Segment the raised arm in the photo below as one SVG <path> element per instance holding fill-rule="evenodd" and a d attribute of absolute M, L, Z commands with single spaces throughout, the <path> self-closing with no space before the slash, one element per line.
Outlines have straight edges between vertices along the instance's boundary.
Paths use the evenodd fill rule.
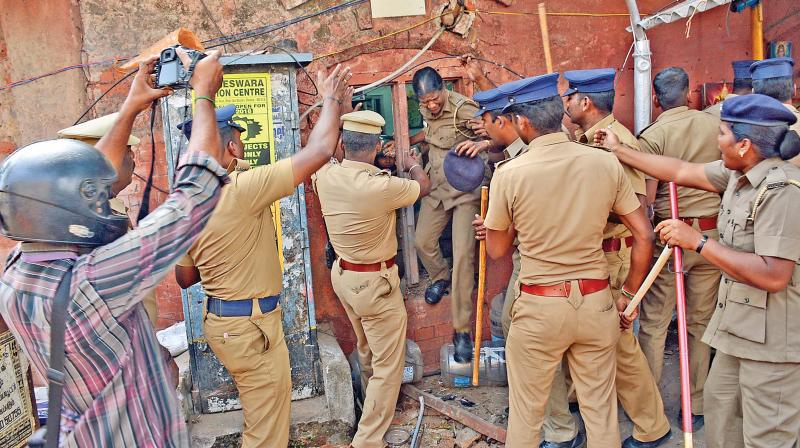
<path fill-rule="evenodd" d="M 339 137 L 340 118 L 347 87 L 347 82 L 351 75 L 349 66 L 343 69 L 338 65 L 326 78 L 321 70 L 317 75 L 317 84 L 323 97 L 323 106 L 319 117 L 309 136 L 306 146 L 300 151 L 291 157 L 292 167 L 295 185 L 299 184 L 330 160 L 334 153 Z"/>
<path fill-rule="evenodd" d="M 723 191 L 714 186 L 709 180 L 705 172 L 704 164 L 691 163 L 675 158 L 650 154 L 635 150 L 621 143 L 618 137 L 612 132 L 606 129 L 596 131 L 594 143 L 602 145 L 616 155 L 621 162 L 661 181 L 674 182 L 682 186 L 715 192 Z"/>
<path fill-rule="evenodd" d="M 138 227 L 112 243 L 95 249 L 86 259 L 88 279 L 102 298 L 108 303 L 115 317 L 125 313 L 163 279 L 167 272 L 186 252 L 204 227 L 217 203 L 222 186 L 227 180 L 226 172 L 215 159 L 221 157 L 221 149 L 213 106 L 210 101 L 203 100 L 196 104 L 192 140 L 177 168 L 175 190 L 165 202 L 140 222 Z M 219 61 L 219 52 L 214 52 L 197 64 L 191 83 L 199 95 L 214 95 L 222 84 L 222 67 Z"/>
<path fill-rule="evenodd" d="M 131 88 L 119 112 L 118 119 L 108 133 L 100 139 L 96 146 L 106 157 L 118 173 L 122 170 L 124 158 L 128 150 L 127 146 L 135 118 L 142 112 L 148 108 L 153 101 L 166 96 L 173 92 L 170 88 L 156 89 L 151 86 L 153 82 L 151 78 L 158 56 L 155 56 L 141 63 L 132 83 Z"/>

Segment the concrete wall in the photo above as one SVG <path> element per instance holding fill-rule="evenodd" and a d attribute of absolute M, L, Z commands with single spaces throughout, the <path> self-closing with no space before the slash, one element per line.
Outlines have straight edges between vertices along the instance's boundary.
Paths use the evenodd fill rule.
<path fill-rule="evenodd" d="M 197 0 L 134 0 L 123 2 L 106 0 L 36 1 L 0 0 L 0 86 L 76 63 L 104 61 L 130 56 L 181 25 L 207 39 L 271 24 L 320 9 L 319 2 L 307 2 L 290 10 L 274 0 L 223 0 L 212 2 Z M 0 154 L 38 139 L 54 136 L 57 130 L 72 124 L 86 106 L 123 75 L 116 69 L 105 65 L 70 71 L 9 90 L 0 90 Z M 695 16 L 687 38 L 685 21 L 662 26 L 648 33 L 652 43 L 654 70 L 677 64 L 687 69 L 695 92 L 702 82 L 731 80 L 730 60 L 750 57 L 750 14 L 728 14 L 724 6 Z M 544 73 L 545 67 L 535 2 L 518 0 L 509 8 L 494 0 L 478 0 L 479 14 L 467 38 L 447 33 L 432 47 L 431 56 L 469 52 L 502 63 L 525 75 Z M 627 17 L 549 16 L 552 54 L 556 70 L 623 66 L 631 41 Z M 263 36 L 228 45 L 227 52 L 247 51 L 290 38 L 297 41 L 299 49 L 319 55 L 337 51 L 422 21 L 421 17 L 370 20 L 368 4 L 326 15 Z M 314 62 L 309 72 L 341 62 L 352 63 L 357 79 L 365 83 L 395 69 L 427 41 L 436 27 L 432 22 L 409 31 Z M 435 368 L 437 347 L 450 338 L 448 303 L 429 308 L 418 296 L 409 298 L 410 334 L 424 349 L 427 368 Z M 331 322 L 346 352 L 352 348 L 353 337 L 343 311 L 330 287 L 328 272 L 322 264 L 313 264 L 317 319 Z M 800 16 L 791 0 L 769 0 L 765 6 L 765 38 L 789 40 L 800 46 Z M 550 12 L 626 13 L 623 0 L 600 2 L 589 0 L 560 1 L 545 0 Z M 170 275 L 158 289 L 161 327 L 182 319 L 179 289 Z M 628 125 L 632 122 L 632 61 L 628 59 L 618 85 L 617 116 Z M 143 141 L 135 148 L 138 174 L 146 177 L 151 155 L 146 113 L 138 120 L 135 132 Z M 314 261 L 321 259 L 324 240 L 316 198 L 309 192 L 309 217 Z M 488 299 L 502 289 L 510 269 L 508 260 L 489 264 Z M 113 112 L 120 106 L 128 86 L 126 81 L 99 103 L 90 117 Z M 157 187 L 167 190 L 166 168 L 159 122 L 157 126 L 155 179 Z M 143 184 L 137 181 L 123 193 L 135 217 Z M 503 69 L 485 64 L 490 78 L 499 83 L 515 78 Z M 666 3 L 662 0 L 643 0 L 638 2 L 642 13 L 654 12 Z M 314 90 L 303 76 L 298 76 L 301 90 Z M 454 60 L 442 60 L 440 64 L 455 74 Z M 155 190 L 153 206 L 165 197 Z M 301 102 L 313 103 L 311 96 L 301 94 Z M 497 15 L 490 12 L 513 12 L 521 15 Z M 5 241 L 0 249 L 11 247 Z M 429 16 L 433 1 L 428 1 Z"/>

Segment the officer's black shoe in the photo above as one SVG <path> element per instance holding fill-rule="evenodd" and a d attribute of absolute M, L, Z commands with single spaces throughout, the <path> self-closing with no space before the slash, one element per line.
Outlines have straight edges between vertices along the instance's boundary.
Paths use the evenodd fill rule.
<path fill-rule="evenodd" d="M 556 442 L 542 441 L 539 447 L 542 448 L 585 448 L 586 444 L 586 437 L 584 433 L 579 430 L 575 438 L 570 441 L 564 442 Z"/>
<path fill-rule="evenodd" d="M 456 362 L 461 363 L 468 363 L 472 361 L 473 357 L 473 343 L 469 332 L 455 332 L 453 337 L 454 351 L 453 357 Z"/>
<path fill-rule="evenodd" d="M 704 427 L 704 415 L 698 415 L 692 414 L 692 427 L 694 433 Z M 682 410 L 679 410 L 677 419 L 679 424 L 682 424 Z"/>
<path fill-rule="evenodd" d="M 648 442 L 642 442 L 637 440 L 632 436 L 627 438 L 622 445 L 622 448 L 655 448 L 660 446 L 666 442 L 671 439 L 671 428 L 665 435 L 656 440 Z"/>
<path fill-rule="evenodd" d="M 446 280 L 437 280 L 428 287 L 425 291 L 425 301 L 429 304 L 434 305 L 440 302 L 441 298 L 445 295 L 450 285 L 450 282 Z"/>

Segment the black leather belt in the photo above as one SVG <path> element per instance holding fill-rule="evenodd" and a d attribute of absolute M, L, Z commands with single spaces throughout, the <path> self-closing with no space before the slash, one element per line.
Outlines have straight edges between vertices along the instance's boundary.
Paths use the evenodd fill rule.
<path fill-rule="evenodd" d="M 212 297 L 208 297 L 207 302 L 207 309 L 209 313 L 212 313 L 220 317 L 247 317 L 252 315 L 253 299 L 235 300 L 223 300 Z M 258 299 L 259 306 L 262 313 L 268 313 L 276 309 L 279 302 L 279 295 L 276 295 Z"/>

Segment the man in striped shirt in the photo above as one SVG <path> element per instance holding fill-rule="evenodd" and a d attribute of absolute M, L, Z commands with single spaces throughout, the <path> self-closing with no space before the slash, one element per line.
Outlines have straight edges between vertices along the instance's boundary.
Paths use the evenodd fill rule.
<path fill-rule="evenodd" d="M 44 374 L 50 363 L 51 312 L 56 289 L 68 270 L 72 270 L 71 299 L 66 312 L 64 391 L 61 420 L 61 447 L 189 447 L 189 441 L 174 389 L 167 378 L 167 368 L 141 301 L 188 249 L 204 227 L 218 201 L 223 184 L 229 181 L 226 172 L 217 161 L 221 155 L 212 99 L 223 81 L 219 53 L 213 52 L 197 64 L 191 84 L 199 98 L 195 105 L 195 134 L 177 168 L 175 190 L 164 203 L 139 223 L 137 228 L 112 241 L 98 237 L 85 226 L 69 225 L 70 233 L 90 239 L 86 245 L 45 232 L 35 233 L 35 229 L 66 227 L 68 223 L 52 222 L 66 210 L 79 219 L 95 210 L 55 201 L 23 199 L 30 203 L 30 210 L 52 210 L 52 216 L 25 216 L 27 212 L 10 213 L 8 202 L 20 200 L 21 196 L 10 183 L 3 182 L 0 205 L 2 232 L 22 242 L 8 259 L 0 288 L 0 311 L 39 374 Z M 65 139 L 35 144 L 53 152 L 33 154 L 24 148 L 8 157 L 0 170 L 0 179 L 13 178 L 13 169 L 29 169 L 49 163 L 54 169 L 38 173 L 39 190 L 53 191 L 64 188 L 75 174 L 86 172 L 79 163 L 93 163 L 111 174 L 111 179 L 86 179 L 79 187 L 84 198 L 97 197 L 96 219 L 106 222 L 121 218 L 108 215 L 107 190 L 113 180 L 115 157 L 122 155 L 135 118 L 153 101 L 169 93 L 150 86 L 154 58 L 140 68 L 113 130 L 98 144 L 106 158 L 85 143 Z M 80 156 L 71 161 L 55 156 L 71 152 Z M 86 184 L 98 180 L 96 190 Z M 31 189 L 28 198 L 39 194 Z M 57 178 L 58 168 L 65 174 Z"/>

